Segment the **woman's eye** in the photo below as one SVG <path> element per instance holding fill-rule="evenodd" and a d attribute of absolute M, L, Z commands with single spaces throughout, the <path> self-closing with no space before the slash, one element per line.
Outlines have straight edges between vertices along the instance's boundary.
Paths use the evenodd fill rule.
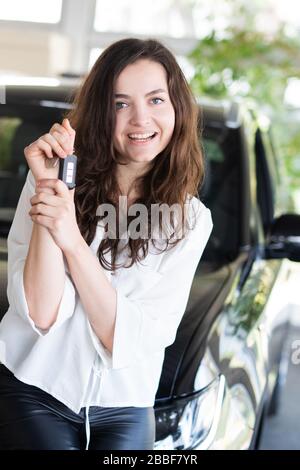
<path fill-rule="evenodd" d="M 116 107 L 117 111 L 119 109 L 121 109 L 127 106 L 127 104 L 123 102 L 116 102 Z"/>
<path fill-rule="evenodd" d="M 165 101 L 160 98 L 154 98 L 153 97 L 152 102 L 154 102 L 154 104 L 159 104 L 163 102 L 163 101 Z"/>

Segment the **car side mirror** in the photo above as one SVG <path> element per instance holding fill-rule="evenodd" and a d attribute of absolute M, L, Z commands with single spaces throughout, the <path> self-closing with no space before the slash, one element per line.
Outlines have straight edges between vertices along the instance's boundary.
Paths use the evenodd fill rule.
<path fill-rule="evenodd" d="M 300 215 L 296 214 L 284 214 L 279 217 L 274 219 L 270 231 L 266 248 L 266 254 L 267 258 L 287 258 L 293 261 L 300 261 Z"/>
<path fill-rule="evenodd" d="M 296 214 L 284 214 L 277 218 L 275 218 L 271 227 L 271 236 L 274 237 L 282 236 L 285 237 L 300 237 L 300 215 Z"/>

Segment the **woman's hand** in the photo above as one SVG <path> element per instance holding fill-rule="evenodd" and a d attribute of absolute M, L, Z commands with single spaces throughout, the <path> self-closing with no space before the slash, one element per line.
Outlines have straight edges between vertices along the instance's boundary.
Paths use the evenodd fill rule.
<path fill-rule="evenodd" d="M 29 145 L 24 150 L 24 154 L 28 164 L 32 172 L 36 182 L 40 179 L 47 178 L 58 178 L 58 173 L 59 167 L 57 157 L 64 158 L 68 155 L 73 153 L 74 142 L 75 138 L 75 130 L 72 128 L 68 119 L 64 119 L 62 124 L 56 123 L 51 127 L 50 131 Z"/>
<path fill-rule="evenodd" d="M 43 179 L 38 182 L 36 189 L 36 193 L 30 200 L 32 206 L 29 214 L 33 222 L 47 228 L 52 236 L 55 242 L 61 249 L 64 253 L 72 252 L 82 238 L 76 219 L 76 214 L 74 202 L 74 195 L 75 189 L 69 190 L 63 181 L 56 179 Z M 49 190 L 54 191 L 51 195 Z"/>

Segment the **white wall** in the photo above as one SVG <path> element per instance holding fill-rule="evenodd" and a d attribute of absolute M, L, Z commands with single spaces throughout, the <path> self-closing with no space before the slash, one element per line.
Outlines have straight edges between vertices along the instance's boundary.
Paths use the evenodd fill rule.
<path fill-rule="evenodd" d="M 70 51 L 71 47 L 70 40 L 65 36 L 59 33 L 50 31 L 34 30 L 21 31 L 18 29 L 0 29 L 0 72 L 13 73 L 38 76 L 43 75 L 52 76 L 56 76 L 65 71 L 68 67 L 70 59 Z"/>
<path fill-rule="evenodd" d="M 93 29 L 96 0 L 63 0 L 61 21 L 56 24 L 48 24 L 12 21 L 0 21 L 0 73 L 11 72 L 32 75 L 45 75 L 54 76 L 64 72 L 83 74 L 88 70 L 90 53 L 93 48 L 103 49 L 116 40 L 131 36 L 145 38 L 141 35 L 111 32 L 97 32 Z M 197 43 L 197 38 L 184 38 L 158 37 L 176 56 L 185 56 Z"/>

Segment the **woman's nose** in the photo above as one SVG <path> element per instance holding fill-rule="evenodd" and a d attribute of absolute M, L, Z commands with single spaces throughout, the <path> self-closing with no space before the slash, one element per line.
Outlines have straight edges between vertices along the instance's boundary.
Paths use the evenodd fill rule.
<path fill-rule="evenodd" d="M 142 126 L 146 125 L 150 123 L 150 116 L 149 111 L 147 107 L 142 105 L 138 105 L 133 107 L 131 118 L 131 124 L 136 125 Z"/>

